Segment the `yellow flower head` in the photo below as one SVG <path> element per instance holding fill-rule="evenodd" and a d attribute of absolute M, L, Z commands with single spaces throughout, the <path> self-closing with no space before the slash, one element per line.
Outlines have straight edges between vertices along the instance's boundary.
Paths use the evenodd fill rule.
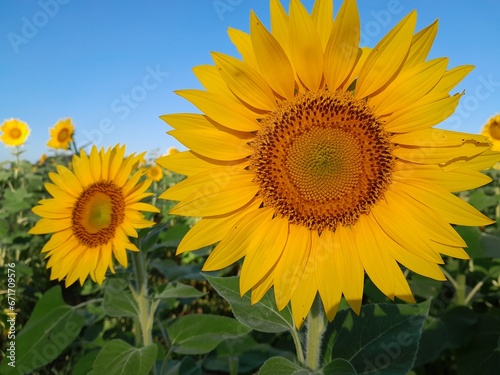
<path fill-rule="evenodd" d="M 178 149 L 174 147 L 170 147 L 167 151 L 167 154 L 165 155 L 170 155 L 175 154 L 179 152 Z"/>
<path fill-rule="evenodd" d="M 204 114 L 169 114 L 161 117 L 174 129 L 168 132 L 191 150 L 158 159 L 159 165 L 189 177 L 161 194 L 161 198 L 180 201 L 171 212 L 178 215 L 202 217 L 184 237 L 178 248 L 178 254 L 218 243 L 204 265 L 206 271 L 222 269 L 244 257 L 240 279 L 240 294 L 251 291 L 251 300 L 257 303 L 272 286 L 278 308 L 283 309 L 290 301 L 296 325 L 300 328 L 318 292 L 330 321 L 335 316 L 342 294 L 355 312 L 360 312 L 365 273 L 386 296 L 414 302 L 411 290 L 401 270 L 401 265 L 417 273 L 439 280 L 446 279 L 438 266 L 443 262 L 440 254 L 466 259 L 465 242 L 450 225 L 489 225 L 492 221 L 452 193 L 489 183 L 490 179 L 479 172 L 499 159 L 486 137 L 432 128 L 453 113 L 462 94 L 448 93 L 472 70 L 470 65 L 448 69 L 448 58 L 426 59 L 437 31 L 437 22 L 415 33 L 416 11 L 411 12 L 372 49 L 360 47 L 360 22 L 356 1 L 344 0 L 334 21 L 332 0 L 316 0 L 310 15 L 299 0 L 291 0 L 288 15 L 278 0 L 271 0 L 271 33 L 252 12 L 250 19 L 250 34 L 229 28 L 229 36 L 242 56 L 242 60 L 220 53 L 212 53 L 214 64 L 195 67 L 194 72 L 206 90 L 182 90 L 177 93 L 194 104 Z"/>
<path fill-rule="evenodd" d="M 45 164 L 45 163 L 47 159 L 47 156 L 44 152 L 40 157 L 39 162 L 38 160 L 38 165 L 40 165 L 40 166 L 44 164 Z"/>
<path fill-rule="evenodd" d="M 152 165 L 147 168 L 147 172 L 146 175 L 147 177 L 152 179 L 152 180 L 157 182 L 161 180 L 163 176 L 163 168 L 157 165 Z"/>
<path fill-rule="evenodd" d="M 49 129 L 50 133 L 50 138 L 47 144 L 48 147 L 67 150 L 71 142 L 73 141 L 74 127 L 72 124 L 72 121 L 69 117 L 68 119 L 60 120 L 53 128 Z"/>
<path fill-rule="evenodd" d="M 500 114 L 497 114 L 489 119 L 485 126 L 483 128 L 481 134 L 489 138 L 489 139 L 493 144 L 492 150 L 496 151 L 500 151 Z"/>
<path fill-rule="evenodd" d="M 24 122 L 17 119 L 13 119 L 5 120 L 0 129 L 2 133 L 0 139 L 4 142 L 6 146 L 19 146 L 24 144 L 31 131 L 28 125 Z"/>
<path fill-rule="evenodd" d="M 113 255 L 123 267 L 127 267 L 127 250 L 140 251 L 129 239 L 128 236 L 137 237 L 136 229 L 150 227 L 155 223 L 146 220 L 140 211 L 159 212 L 154 206 L 139 201 L 152 194 L 146 192 L 152 181 L 148 179 L 138 182 L 143 172 L 137 171 L 131 175 L 134 166 L 143 156 L 133 154 L 125 158 L 125 145 L 99 151 L 94 145 L 89 156 L 82 149 L 79 156 L 74 156 L 72 162 L 72 170 L 60 165 L 57 166 L 57 173 L 48 173 L 52 183 L 44 184 L 52 198 L 41 200 L 40 205 L 33 208 L 33 212 L 42 217 L 28 233 L 35 234 L 53 234 L 42 250 L 48 259 L 47 268 L 51 268 L 51 279 L 66 280 L 66 287 L 72 284 L 78 279 L 82 285 L 88 275 L 101 285 L 108 267 L 114 273 Z"/>

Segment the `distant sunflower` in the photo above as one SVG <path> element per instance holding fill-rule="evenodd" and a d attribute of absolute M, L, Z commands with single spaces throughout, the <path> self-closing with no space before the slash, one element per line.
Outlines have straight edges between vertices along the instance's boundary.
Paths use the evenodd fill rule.
<path fill-rule="evenodd" d="M 146 177 L 147 175 L 147 177 L 152 179 L 152 180 L 157 182 L 161 180 L 163 176 L 163 168 L 157 165 L 150 165 L 147 169 Z"/>
<path fill-rule="evenodd" d="M 131 174 L 143 156 L 133 154 L 125 158 L 125 146 L 99 150 L 94 146 L 89 157 L 82 149 L 79 156 L 73 156 L 72 169 L 57 165 L 57 173 L 48 173 L 53 183 L 44 184 L 52 198 L 40 200 L 39 205 L 33 208 L 33 212 L 42 217 L 28 233 L 33 234 L 54 234 L 41 250 L 49 260 L 46 267 L 51 269 L 51 279 L 66 280 L 66 287 L 72 284 L 78 279 L 82 285 L 88 275 L 101 285 L 108 267 L 114 273 L 113 255 L 123 267 L 128 267 L 126 250 L 139 251 L 137 247 L 129 241 L 129 236 L 137 237 L 137 229 L 153 226 L 153 221 L 146 220 L 140 211 L 159 212 L 154 206 L 139 201 L 152 194 L 146 192 L 151 183 L 150 179 L 138 182 L 143 173 L 139 171 Z"/>
<path fill-rule="evenodd" d="M 310 15 L 299 0 L 291 0 L 289 16 L 277 0 L 271 0 L 271 33 L 252 12 L 249 34 L 230 28 L 229 36 L 242 56 L 242 60 L 220 53 L 211 54 L 216 66 L 197 66 L 194 72 L 206 90 L 185 90 L 177 92 L 205 114 L 174 114 L 161 117 L 175 129 L 168 132 L 191 150 L 158 159 L 160 165 L 189 177 L 161 194 L 161 198 L 180 201 L 171 212 L 179 215 L 203 217 L 187 234 L 178 247 L 178 254 L 219 242 L 202 268 L 207 271 L 222 269 L 244 257 L 240 279 L 241 295 L 251 290 L 251 299 L 255 304 L 273 286 L 278 309 L 283 309 L 290 301 L 296 326 L 301 326 L 318 291 L 330 321 L 335 316 L 342 294 L 356 313 L 360 312 L 365 272 L 386 296 L 415 301 L 400 266 L 441 281 L 445 278 L 438 265 L 443 263 L 440 253 L 466 259 L 465 243 L 450 225 L 489 225 L 491 220 L 452 193 L 489 183 L 490 179 L 478 171 L 500 159 L 486 137 L 432 128 L 453 113 L 462 94 L 448 94 L 473 67 L 463 66 L 447 70 L 448 58 L 426 60 L 437 30 L 437 22 L 414 34 L 417 12 L 410 13 L 372 49 L 360 48 L 360 22 L 355 0 L 344 0 L 334 22 L 332 0 L 317 0 Z"/>
<path fill-rule="evenodd" d="M 50 133 L 50 138 L 48 142 L 47 141 L 47 146 L 52 148 L 65 150 L 69 149 L 70 144 L 73 140 L 74 131 L 74 127 L 72 124 L 72 120 L 69 118 L 64 120 L 60 120 L 53 128 L 49 129 Z"/>
<path fill-rule="evenodd" d="M 483 128 L 481 134 L 489 138 L 489 139 L 493 144 L 492 150 L 496 151 L 500 151 L 500 114 L 491 117 Z"/>
<path fill-rule="evenodd" d="M 4 142 L 6 146 L 20 146 L 24 144 L 30 133 L 30 129 L 28 125 L 24 122 L 17 119 L 11 118 L 13 119 L 5 120 L 0 129 L 2 133 L 0 139 Z"/>

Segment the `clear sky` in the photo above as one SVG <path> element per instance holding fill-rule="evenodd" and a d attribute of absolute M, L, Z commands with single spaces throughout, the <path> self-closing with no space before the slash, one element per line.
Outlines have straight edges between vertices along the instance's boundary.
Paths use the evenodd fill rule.
<path fill-rule="evenodd" d="M 165 133 L 169 128 L 158 116 L 168 113 L 198 111 L 172 91 L 180 89 L 201 87 L 191 71 L 193 66 L 211 63 L 210 50 L 238 56 L 226 33 L 228 26 L 248 31 L 249 12 L 252 8 L 265 24 L 269 25 L 269 0 L 0 0 L 0 121 L 14 117 L 25 121 L 32 129 L 27 142 L 25 158 L 34 161 L 48 149 L 49 129 L 60 119 L 71 117 L 76 128 L 76 141 L 79 146 L 89 143 L 107 147 L 126 143 L 128 152 L 157 151 L 163 153 L 170 147 L 184 148 Z M 488 118 L 500 111 L 500 0 L 358 0 L 361 17 L 363 45 L 373 46 L 401 19 L 414 8 L 418 13 L 417 31 L 439 18 L 439 30 L 430 58 L 448 56 L 450 61 L 449 67 L 465 64 L 476 65 L 475 70 L 457 87 L 456 91 L 467 90 L 457 112 L 440 126 L 448 129 L 477 133 Z M 0 148 L 0 160 L 11 159 L 10 150 L 2 144 Z M 313 0 L 302 0 L 308 9 L 312 8 Z M 335 1 L 336 13 L 342 1 Z M 289 0 L 283 0 L 287 10 Z"/>

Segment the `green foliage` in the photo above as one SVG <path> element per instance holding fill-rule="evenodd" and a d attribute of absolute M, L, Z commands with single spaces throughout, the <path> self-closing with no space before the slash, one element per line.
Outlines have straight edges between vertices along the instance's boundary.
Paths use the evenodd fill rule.
<path fill-rule="evenodd" d="M 108 274 L 102 287 L 87 279 L 83 286 L 75 284 L 68 288 L 50 279 L 41 250 L 49 236 L 30 236 L 27 232 L 38 219 L 30 210 L 38 201 L 47 197 L 44 186 L 56 164 L 67 165 L 71 159 L 63 154 L 50 157 L 42 166 L 19 160 L 0 163 L 0 262 L 16 264 L 16 369 L 11 368 L 5 358 L 0 365 L 0 374 L 54 374 L 97 375 L 101 374 L 210 375 L 238 374 L 285 375 L 291 374 L 336 375 L 381 374 L 444 375 L 497 374 L 500 361 L 500 226 L 496 224 L 485 227 L 455 227 L 466 242 L 471 260 L 446 259 L 442 267 L 449 281 L 440 282 L 406 272 L 412 290 L 419 304 L 398 304 L 390 301 L 367 279 L 365 283 L 364 303 L 359 317 L 343 303 L 333 322 L 328 325 L 324 336 L 319 369 L 312 371 L 300 358 L 307 331 L 307 323 L 300 331 L 294 326 L 290 306 L 278 312 L 272 289 L 258 303 L 252 304 L 249 295 L 239 296 L 238 264 L 219 273 L 201 274 L 201 268 L 212 247 L 177 256 L 176 248 L 195 220 L 168 215 L 173 203 L 157 199 L 160 193 L 184 177 L 171 173 L 152 185 L 150 201 L 162 212 L 151 217 L 159 224 L 140 231 L 135 243 L 142 252 L 129 254 L 130 268 L 116 267 L 116 274 Z M 461 195 L 485 214 L 500 221 L 500 171 L 489 170 L 493 183 Z M 8 354 L 8 310 L 2 310 L 0 328 L 3 340 L 2 354 Z M 0 306 L 6 308 L 6 276 L 0 280 Z"/>
<path fill-rule="evenodd" d="M 228 301 L 232 309 L 234 316 L 243 324 L 253 329 L 260 331 L 274 333 L 289 331 L 294 329 L 294 324 L 289 305 L 283 311 L 278 311 L 272 291 L 268 293 L 257 303 L 252 305 L 249 294 L 240 297 L 239 286 L 239 277 L 216 277 L 205 275 L 207 279 L 219 294 Z"/>
<path fill-rule="evenodd" d="M 145 375 L 149 374 L 154 365 L 157 353 L 157 348 L 155 344 L 140 348 L 136 348 L 121 340 L 111 340 L 101 350 L 93 363 L 93 370 L 87 375 L 107 375 L 111 374 L 130 375 Z"/>

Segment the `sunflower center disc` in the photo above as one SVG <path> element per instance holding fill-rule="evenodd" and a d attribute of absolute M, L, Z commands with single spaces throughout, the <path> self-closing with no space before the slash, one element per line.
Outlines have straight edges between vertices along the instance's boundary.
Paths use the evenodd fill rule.
<path fill-rule="evenodd" d="M 250 167 L 254 173 L 265 205 L 274 207 L 278 214 L 288 218 L 289 222 L 320 231 L 327 229 L 334 231 L 338 225 L 353 225 L 361 214 L 369 213 L 372 206 L 381 199 L 390 182 L 394 163 L 389 135 L 363 101 L 355 100 L 350 93 L 323 91 L 301 94 L 283 103 L 262 121 L 263 126 L 252 146 L 255 150 Z"/>
<path fill-rule="evenodd" d="M 10 134 L 11 138 L 16 139 L 20 138 L 22 136 L 22 132 L 18 129 L 17 128 L 13 128 L 12 130 L 11 128 Z"/>
<path fill-rule="evenodd" d="M 500 140 L 500 123 L 495 121 L 491 124 L 489 129 L 490 135 L 494 140 Z"/>
<path fill-rule="evenodd" d="M 123 223 L 125 212 L 125 203 L 122 190 L 112 182 L 108 181 L 100 181 L 91 185 L 84 190 L 79 197 L 74 207 L 72 214 L 72 224 L 75 235 L 81 243 L 89 247 L 94 247 L 105 244 L 115 236 L 116 227 Z"/>
<path fill-rule="evenodd" d="M 69 133 L 67 129 L 62 129 L 58 134 L 58 140 L 59 142 L 63 142 L 67 140 L 69 135 Z"/>

